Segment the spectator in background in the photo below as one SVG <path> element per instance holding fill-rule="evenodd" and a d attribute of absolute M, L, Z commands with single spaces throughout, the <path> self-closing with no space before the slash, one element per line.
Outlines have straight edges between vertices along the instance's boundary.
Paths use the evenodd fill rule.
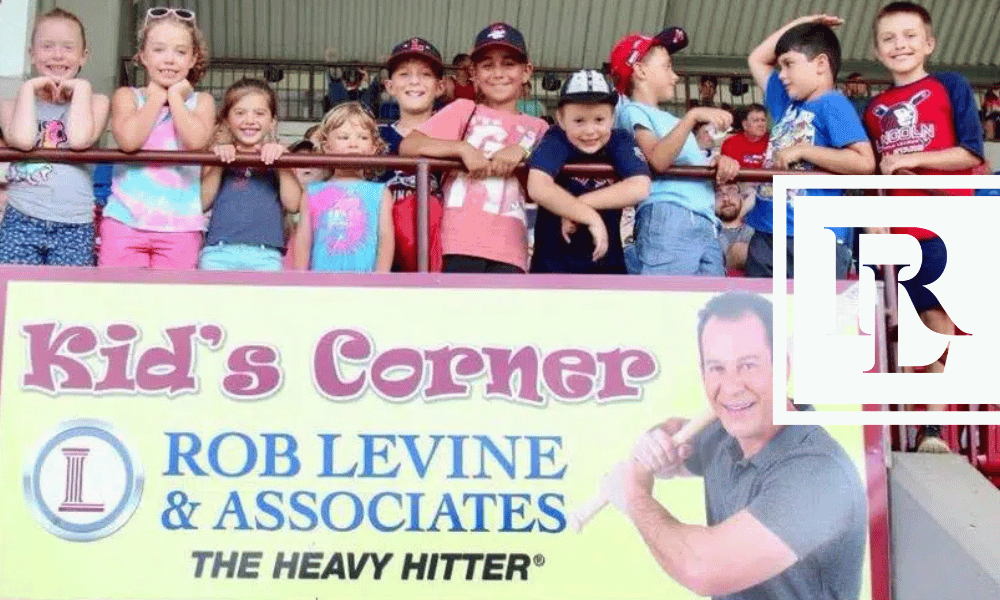
<path fill-rule="evenodd" d="M 868 105 L 871 99 L 870 92 L 868 84 L 864 81 L 860 73 L 854 72 L 847 77 L 844 87 L 844 93 L 854 107 L 860 118 L 863 118 Z"/>
<path fill-rule="evenodd" d="M 745 224 L 744 219 L 745 215 L 753 205 L 756 195 L 754 185 L 729 183 L 718 186 L 716 192 L 716 213 L 722 224 L 718 237 L 724 253 L 726 262 L 727 276 L 742 276 L 746 263 L 750 238 L 753 234 L 753 229 Z"/>
<path fill-rule="evenodd" d="M 997 140 L 1000 133 L 1000 82 L 992 85 L 985 94 L 981 109 L 986 140 Z"/>
<path fill-rule="evenodd" d="M 700 77 L 699 96 L 699 106 L 714 107 L 715 105 L 714 99 L 717 91 L 718 81 L 715 76 L 708 75 L 704 75 Z"/>
<path fill-rule="evenodd" d="M 536 99 L 532 97 L 532 89 L 531 82 L 529 81 L 522 86 L 522 95 L 517 104 L 517 111 L 521 113 L 540 118 L 545 116 L 546 109 L 542 103 Z"/>
<path fill-rule="evenodd" d="M 477 94 L 473 80 L 473 62 L 471 58 L 468 54 L 461 53 L 454 56 L 452 64 L 455 70 L 455 75 L 449 75 L 444 80 L 444 98 L 445 102 L 450 102 L 456 99 L 462 98 L 477 102 Z"/>
<path fill-rule="evenodd" d="M 378 115 L 380 110 L 380 94 L 382 86 L 378 76 L 374 77 L 364 69 L 355 67 L 330 67 L 328 71 L 329 86 L 324 111 L 326 112 L 338 104 L 349 101 L 358 101 L 374 115 Z M 333 48 L 326 48 L 324 55 L 326 62 L 334 62 L 337 58 L 337 50 Z"/>
<path fill-rule="evenodd" d="M 742 111 L 744 116 L 741 121 L 742 130 L 726 139 L 722 144 L 721 153 L 734 159 L 740 163 L 741 168 L 762 169 L 769 140 L 766 109 L 761 105 L 755 103 L 749 105 Z"/>

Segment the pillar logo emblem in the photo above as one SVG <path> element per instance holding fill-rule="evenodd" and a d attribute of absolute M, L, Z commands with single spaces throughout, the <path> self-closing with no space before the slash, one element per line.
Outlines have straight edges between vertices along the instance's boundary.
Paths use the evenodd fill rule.
<path fill-rule="evenodd" d="M 23 490 L 26 503 L 33 515 L 46 530 L 61 538 L 72 541 L 93 541 L 111 535 L 126 523 L 138 507 L 144 483 L 144 472 L 137 455 L 110 423 L 94 419 L 76 419 L 63 423 L 40 440 L 35 450 L 26 457 L 23 473 Z"/>

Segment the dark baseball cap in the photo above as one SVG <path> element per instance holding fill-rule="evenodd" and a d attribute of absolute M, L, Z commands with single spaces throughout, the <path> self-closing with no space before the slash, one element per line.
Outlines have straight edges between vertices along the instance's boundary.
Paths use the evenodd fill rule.
<path fill-rule="evenodd" d="M 486 27 L 477 35 L 471 56 L 474 62 L 480 57 L 483 51 L 496 46 L 507 48 L 516 52 L 526 63 L 528 59 L 528 54 L 523 35 L 519 30 L 506 23 L 499 22 Z"/>
<path fill-rule="evenodd" d="M 565 82 L 560 92 L 558 103 L 560 107 L 567 103 L 596 104 L 604 103 L 614 106 L 618 100 L 618 94 L 604 75 L 595 70 L 581 70 L 573 73 Z"/>
<path fill-rule="evenodd" d="M 387 67 L 390 77 L 401 61 L 410 58 L 420 58 L 428 62 L 434 71 L 436 76 L 440 78 L 443 74 L 444 67 L 440 52 L 430 42 L 418 37 L 413 37 L 395 46 L 392 51 L 387 61 Z"/>

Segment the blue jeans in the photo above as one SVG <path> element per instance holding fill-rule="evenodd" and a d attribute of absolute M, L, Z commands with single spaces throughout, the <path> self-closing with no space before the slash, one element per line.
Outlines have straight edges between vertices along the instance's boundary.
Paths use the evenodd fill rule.
<path fill-rule="evenodd" d="M 93 222 L 79 224 L 58 222 L 35 218 L 25 214 L 8 205 L 5 210 L 0 228 L 0 263 L 29 265 L 90 266 L 95 264 L 94 226 Z"/>
<path fill-rule="evenodd" d="M 627 253 L 626 260 L 630 272 L 647 275 L 694 275 L 725 276 L 725 261 L 723 252 L 718 240 L 716 225 L 709 219 L 681 206 L 668 202 L 660 202 L 643 206 L 636 213 L 634 250 Z"/>

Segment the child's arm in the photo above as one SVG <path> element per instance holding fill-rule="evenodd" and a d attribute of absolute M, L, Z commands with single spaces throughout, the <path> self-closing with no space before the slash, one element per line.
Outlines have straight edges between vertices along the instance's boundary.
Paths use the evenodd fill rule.
<path fill-rule="evenodd" d="M 309 206 L 308 198 L 304 198 L 299 210 L 300 218 L 293 243 L 293 268 L 297 270 L 308 270 L 310 265 L 312 238 L 311 216 Z"/>
<path fill-rule="evenodd" d="M 392 215 L 394 201 L 389 186 L 384 186 L 378 220 L 378 243 L 375 269 L 375 273 L 389 273 L 392 266 L 395 248 L 395 233 Z"/>
<path fill-rule="evenodd" d="M 210 94 L 199 94 L 196 106 L 193 111 L 186 108 L 185 101 L 191 94 L 195 93 L 190 83 L 186 79 L 172 85 L 167 92 L 167 102 L 174 120 L 174 124 L 182 147 L 189 150 L 201 150 L 207 148 L 213 134 L 214 110 L 214 101 Z"/>
<path fill-rule="evenodd" d="M 775 153 L 774 159 L 777 169 L 790 169 L 792 164 L 803 160 L 813 164 L 819 169 L 838 174 L 872 174 L 875 169 L 875 158 L 870 143 L 858 141 L 843 148 L 833 148 L 817 146 L 803 145 L 790 146 Z"/>
<path fill-rule="evenodd" d="M 550 174 L 535 168 L 531 168 L 528 175 L 527 191 L 530 198 L 556 215 L 586 225 L 590 231 L 595 243 L 593 259 L 597 260 L 606 253 L 608 246 L 608 233 L 603 220 L 596 210 L 584 203 L 557 184 Z"/>
<path fill-rule="evenodd" d="M 26 81 L 21 85 L 14 100 L 4 100 L 0 114 L 0 121 L 6 142 L 10 147 L 20 150 L 29 151 L 35 148 L 38 134 L 35 106 L 35 98 L 39 90 L 47 85 L 54 86 L 54 81 L 48 77 L 37 77 Z"/>
<path fill-rule="evenodd" d="M 635 127 L 634 132 L 635 142 L 639 146 L 653 170 L 657 172 L 665 172 L 675 161 L 688 137 L 697 123 L 702 122 L 708 122 L 715 126 L 717 131 L 723 131 L 729 128 L 732 122 L 732 114 L 728 111 L 722 109 L 707 107 L 695 107 L 688 111 L 667 135 L 660 139 L 650 130 L 643 127 Z"/>
<path fill-rule="evenodd" d="M 84 79 L 77 78 L 65 81 L 61 84 L 72 93 L 69 110 L 67 126 L 67 142 L 69 147 L 74 150 L 84 150 L 93 146 L 98 140 L 102 134 L 106 125 L 109 111 L 109 100 L 105 95 L 93 93 L 91 84 Z"/>
<path fill-rule="evenodd" d="M 208 210 L 212 205 L 220 187 L 224 167 L 217 165 L 206 165 L 202 167 L 201 176 L 201 197 L 203 210 Z M 235 160 L 236 150 L 234 145 L 230 144 L 221 144 L 213 146 L 212 151 L 223 163 L 230 163 Z"/>
<path fill-rule="evenodd" d="M 585 193 L 578 197 L 580 201 L 597 210 L 610 209 L 619 209 L 636 205 L 648 196 L 651 183 L 650 177 L 645 175 L 636 175 L 599 189 Z"/>
<path fill-rule="evenodd" d="M 982 164 L 983 160 L 965 148 L 958 146 L 941 150 L 918 152 L 906 154 L 894 154 L 884 156 L 879 165 L 880 171 L 884 174 L 892 174 L 900 170 L 911 170 L 917 168 L 927 168 L 939 170 L 961 170 L 973 168 Z"/>
<path fill-rule="evenodd" d="M 470 174 L 473 178 L 485 178 L 491 174 L 490 170 L 491 164 L 482 152 L 463 140 L 445 140 L 433 138 L 419 131 L 414 130 L 401 141 L 399 149 L 400 156 L 421 156 L 433 158 L 460 158 Z"/>
<path fill-rule="evenodd" d="M 788 23 L 774 32 L 752 51 L 748 58 L 749 67 L 754 80 L 761 89 L 766 90 L 768 81 L 777 61 L 777 57 L 775 53 L 775 46 L 783 34 L 791 28 L 804 23 L 816 23 L 834 27 L 840 25 L 843 21 L 839 17 L 823 14 L 818 14 L 798 18 Z"/>
<path fill-rule="evenodd" d="M 137 108 L 133 91 L 127 87 L 118 88 L 113 95 L 111 103 L 111 124 L 112 134 L 120 150 L 127 152 L 134 152 L 139 150 L 147 139 L 156 123 L 160 110 L 166 103 L 166 90 L 152 82 L 146 87 L 146 100 L 141 108 Z"/>
<path fill-rule="evenodd" d="M 302 195 L 302 188 L 292 169 L 278 169 L 279 187 L 279 198 L 285 210 L 293 213 L 298 211 Z M 261 158 L 265 165 L 271 165 L 274 161 L 285 153 L 287 149 L 281 143 L 271 142 L 263 145 L 261 149 Z"/>

